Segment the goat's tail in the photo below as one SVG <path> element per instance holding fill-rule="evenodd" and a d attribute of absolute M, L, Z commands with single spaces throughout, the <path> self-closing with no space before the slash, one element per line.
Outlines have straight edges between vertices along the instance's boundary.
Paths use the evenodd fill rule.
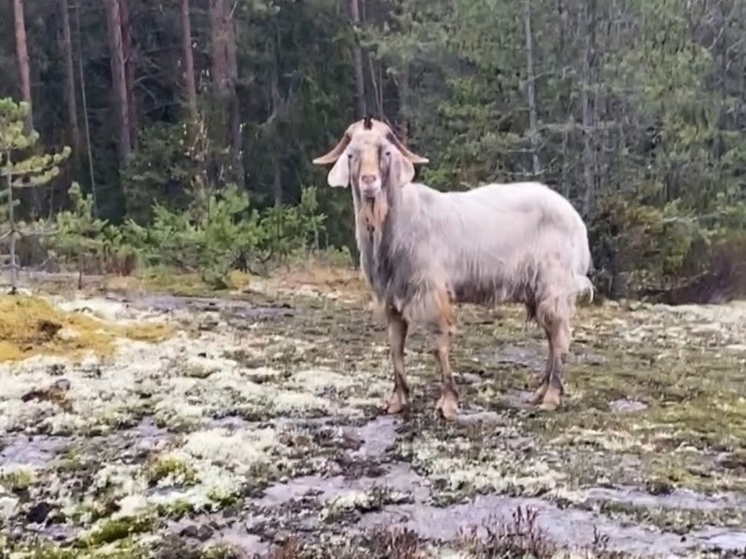
<path fill-rule="evenodd" d="M 587 295 L 589 303 L 593 301 L 595 294 L 595 287 L 589 278 L 584 274 L 575 273 L 573 278 L 575 286 L 575 296 L 578 298 Z"/>
<path fill-rule="evenodd" d="M 593 271 L 593 263 L 587 238 L 583 238 L 576 246 L 575 256 L 576 264 L 573 275 L 573 285 L 576 297 L 588 296 L 588 301 L 592 303 L 595 293 L 595 288 L 588 275 Z"/>

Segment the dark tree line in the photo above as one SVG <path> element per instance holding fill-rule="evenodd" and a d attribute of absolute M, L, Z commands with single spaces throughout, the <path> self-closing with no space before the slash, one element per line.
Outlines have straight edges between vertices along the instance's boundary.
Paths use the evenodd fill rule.
<path fill-rule="evenodd" d="M 569 197 L 589 222 L 601 286 L 620 295 L 630 284 L 653 291 L 688 285 L 707 272 L 726 284 L 746 257 L 744 197 L 746 190 L 746 4 L 735 0 L 546 0 L 244 0 L 11 0 L 1 5 L 0 96 L 29 102 L 25 126 L 38 131 L 45 148 L 72 147 L 72 155 L 49 187 L 27 194 L 22 209 L 28 215 L 53 215 L 71 204 L 66 192 L 75 180 L 92 196 L 94 214 L 113 223 L 151 224 L 158 204 L 176 212 L 233 184 L 249 194 L 255 208 L 298 204 L 304 187 L 318 184 L 320 209 L 329 217 L 323 243 L 352 245 L 347 193 L 325 190 L 323 172 L 311 166 L 310 157 L 328 148 L 353 118 L 369 113 L 388 120 L 405 140 L 432 160 L 420 177 L 440 189 L 459 189 L 490 181 L 542 180 Z"/>

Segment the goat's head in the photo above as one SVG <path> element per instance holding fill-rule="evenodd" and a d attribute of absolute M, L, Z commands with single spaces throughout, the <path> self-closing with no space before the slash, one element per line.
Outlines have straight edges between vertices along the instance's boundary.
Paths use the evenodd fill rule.
<path fill-rule="evenodd" d="M 350 125 L 337 145 L 325 155 L 315 158 L 312 162 L 317 165 L 334 164 L 327 176 L 328 185 L 335 187 L 345 187 L 351 184 L 361 200 L 375 200 L 386 188 L 403 187 L 414 178 L 414 164 L 428 163 L 428 159 L 418 156 L 405 147 L 386 123 L 367 117 Z"/>

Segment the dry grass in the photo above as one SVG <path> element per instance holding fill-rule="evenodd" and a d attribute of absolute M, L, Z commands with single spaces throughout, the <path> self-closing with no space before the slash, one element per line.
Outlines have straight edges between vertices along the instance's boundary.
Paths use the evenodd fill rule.
<path fill-rule="evenodd" d="M 342 289 L 355 291 L 366 288 L 360 272 L 351 268 L 335 267 L 312 262 L 308 262 L 301 267 L 290 269 L 288 273 L 282 276 L 280 280 L 283 286 L 290 287 L 297 287 L 303 285 L 322 288 Z"/>
<path fill-rule="evenodd" d="M 481 537 L 477 535 L 477 527 L 472 527 L 464 531 L 452 550 L 462 552 L 463 556 L 479 559 L 548 559 L 565 556 L 570 551 L 573 557 L 588 559 L 622 559 L 625 555 L 608 549 L 608 538 L 594 530 L 594 541 L 585 548 L 573 550 L 564 548 L 551 539 L 537 522 L 538 512 L 533 509 L 517 507 L 510 520 L 493 519 L 482 527 L 484 532 Z M 276 547 L 266 556 L 255 555 L 253 559 L 328 559 L 425 559 L 432 556 L 431 547 L 412 530 L 402 526 L 380 526 L 364 534 L 339 544 L 325 545 L 306 543 L 294 536 L 287 539 L 283 544 Z"/>

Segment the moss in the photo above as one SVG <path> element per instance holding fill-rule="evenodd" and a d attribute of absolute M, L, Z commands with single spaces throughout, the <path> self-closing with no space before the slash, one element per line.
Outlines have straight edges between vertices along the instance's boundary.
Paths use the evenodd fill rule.
<path fill-rule="evenodd" d="M 106 520 L 83 538 L 80 543 L 85 547 L 96 547 L 124 539 L 134 534 L 142 533 L 151 531 L 154 527 L 154 519 L 149 516 L 127 516 L 119 518 Z"/>
<path fill-rule="evenodd" d="M 219 509 L 226 508 L 235 505 L 242 498 L 242 492 L 238 491 L 234 492 L 225 492 L 217 489 L 213 489 L 208 492 L 207 498 L 214 504 L 214 508 Z"/>
<path fill-rule="evenodd" d="M 186 485 L 192 485 L 196 483 L 197 479 L 196 470 L 182 460 L 178 458 L 170 456 L 161 456 L 157 458 L 146 468 L 145 475 L 150 485 L 155 485 L 160 481 L 169 477 L 173 478 L 176 483 L 180 483 Z"/>
<path fill-rule="evenodd" d="M 121 326 L 113 330 L 130 340 L 142 341 L 154 343 L 160 342 L 168 338 L 173 332 L 173 328 L 169 325 L 161 323 L 146 323 L 133 326 Z"/>
<path fill-rule="evenodd" d="M 598 505 L 599 511 L 611 517 L 646 525 L 651 525 L 666 531 L 670 531 L 681 534 L 685 534 L 701 526 L 737 526 L 742 525 L 745 518 L 742 510 L 727 508 L 712 510 L 680 509 L 665 507 L 644 507 L 624 502 L 604 501 Z"/>
<path fill-rule="evenodd" d="M 232 546 L 224 544 L 211 546 L 203 550 L 201 557 L 201 559 L 232 559 L 242 556 L 242 552 L 238 551 Z"/>
<path fill-rule="evenodd" d="M 21 559 L 146 559 L 149 555 L 149 551 L 144 547 L 135 545 L 127 544 L 115 549 L 110 548 L 102 549 L 72 549 L 68 547 L 61 547 L 51 543 L 45 542 L 13 549 L 12 556 Z"/>
<path fill-rule="evenodd" d="M 0 315 L 3 319 L 0 329 L 0 361 L 18 361 L 37 354 L 54 355 L 62 355 L 78 359 L 90 352 L 103 356 L 113 354 L 115 347 L 114 342 L 118 336 L 136 340 L 155 342 L 161 341 L 172 333 L 170 325 L 150 323 L 124 326 L 110 323 L 77 313 L 64 312 L 56 308 L 46 299 L 40 296 L 2 295 L 0 299 Z"/>
<path fill-rule="evenodd" d="M 16 493 L 26 491 L 37 482 L 37 478 L 34 472 L 27 470 L 23 470 L 19 469 L 11 472 L 0 474 L 0 485 L 8 491 Z"/>
<path fill-rule="evenodd" d="M 158 504 L 155 506 L 155 510 L 159 517 L 178 520 L 196 511 L 195 510 L 194 506 L 186 500 L 177 500 L 168 504 Z"/>
<path fill-rule="evenodd" d="M 145 270 L 138 275 L 136 284 L 138 289 L 153 292 L 157 292 L 180 296 L 194 296 L 224 294 L 233 291 L 246 290 L 249 286 L 252 278 L 249 274 L 235 270 L 229 272 L 226 278 L 215 282 L 207 282 L 200 274 L 180 272 L 167 268 L 158 267 Z"/>
<path fill-rule="evenodd" d="M 80 523 L 91 523 L 107 517 L 113 512 L 112 507 L 107 505 L 106 503 L 84 502 L 79 505 L 69 514 L 69 518 L 74 521 Z"/>

